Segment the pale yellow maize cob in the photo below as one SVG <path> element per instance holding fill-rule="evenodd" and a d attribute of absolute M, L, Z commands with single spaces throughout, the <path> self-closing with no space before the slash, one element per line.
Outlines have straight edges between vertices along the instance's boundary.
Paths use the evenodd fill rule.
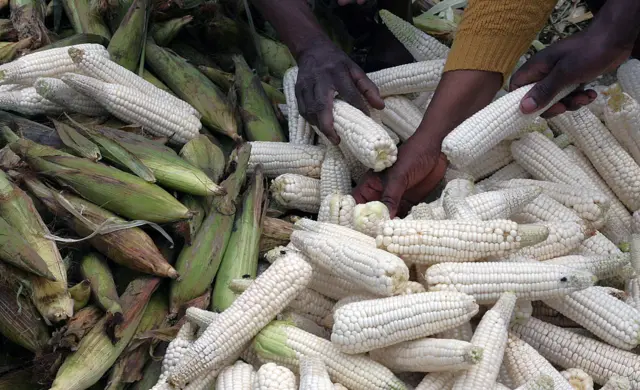
<path fill-rule="evenodd" d="M 196 109 L 186 102 L 163 90 L 115 62 L 110 60 L 108 56 L 100 55 L 100 52 L 93 51 L 89 51 L 79 47 L 67 48 L 68 56 L 78 68 L 82 74 L 102 81 L 106 83 L 117 84 L 132 88 L 149 96 L 152 96 L 165 101 L 171 105 L 172 110 L 178 109 L 195 116 L 200 119 L 201 115 Z M 71 70 L 68 72 L 75 72 Z"/>
<path fill-rule="evenodd" d="M 381 171 L 393 165 L 397 158 L 397 149 L 396 145 L 383 128 L 361 111 L 345 102 L 335 99 L 333 109 L 334 123 L 334 127 L 341 140 L 345 145 L 363 165 L 376 171 Z"/>
<path fill-rule="evenodd" d="M 409 278 L 409 270 L 403 261 L 391 253 L 352 241 L 321 234 L 296 230 L 291 235 L 291 242 L 308 256 L 309 260 L 314 264 L 328 272 L 342 276 L 352 281 L 354 289 L 361 289 L 376 294 L 386 296 L 394 295 L 398 291 L 402 290 Z"/>
<path fill-rule="evenodd" d="M 376 237 L 380 232 L 382 224 L 390 219 L 390 215 L 386 205 L 378 201 L 374 201 L 363 204 L 359 204 L 355 206 L 353 213 L 353 228 L 355 230 L 372 237 Z"/>
<path fill-rule="evenodd" d="M 488 176 L 514 161 L 511 151 L 511 141 L 502 141 L 486 153 L 480 157 L 477 161 L 466 168 L 471 175 L 477 180 L 482 179 Z"/>
<path fill-rule="evenodd" d="M 507 262 L 485 262 L 481 263 L 441 263 L 429 267 L 426 272 L 427 291 L 457 291 L 473 296 L 479 304 L 489 304 L 497 301 L 503 292 L 510 291 L 514 292 L 519 299 L 538 300 L 562 296 L 591 286 L 595 281 L 595 277 L 587 272 L 557 265 L 534 262 L 529 263 Z"/>
<path fill-rule="evenodd" d="M 424 378 L 416 388 L 415 390 L 451 390 L 455 379 L 455 372 L 437 372 L 426 375 Z"/>
<path fill-rule="evenodd" d="M 101 105 L 70 87 L 61 80 L 53 78 L 38 78 L 34 84 L 36 92 L 45 99 L 50 101 L 62 107 L 69 112 L 75 112 L 89 116 L 101 116 L 109 114 Z"/>
<path fill-rule="evenodd" d="M 216 380 L 215 390 L 252 390 L 255 374 L 253 367 L 245 362 L 238 360 L 232 365 L 227 367 L 221 371 Z"/>
<path fill-rule="evenodd" d="M 475 221 L 437 221 L 415 220 L 391 220 L 384 223 L 381 233 L 376 239 L 377 246 L 406 260 L 421 264 L 433 264 L 441 262 L 452 261 L 460 262 L 477 260 L 490 256 L 502 256 L 517 250 L 546 240 L 549 232 L 548 227 L 535 225 L 520 225 L 507 220 Z"/>
<path fill-rule="evenodd" d="M 495 101 L 466 120 L 455 129 L 443 140 L 442 149 L 452 163 L 461 168 L 469 166 L 507 137 L 532 122 L 540 113 L 575 89 L 577 85 L 572 85 L 562 90 L 553 100 L 550 104 L 533 113 L 525 115 L 520 110 L 520 101 L 534 85 L 530 84 L 514 91 Z M 545 137 L 538 133 L 531 133 L 526 135 L 536 134 Z"/>
<path fill-rule="evenodd" d="M 254 170 L 256 165 L 261 164 L 263 169 L 263 173 L 268 177 L 274 178 L 283 174 L 295 174 L 320 179 L 321 166 L 325 157 L 326 148 L 322 146 L 306 145 L 299 145 L 291 143 L 260 141 L 248 142 L 251 146 L 251 152 L 249 160 L 249 169 L 251 173 Z"/>
<path fill-rule="evenodd" d="M 441 43 L 435 38 L 417 28 L 410 23 L 400 18 L 387 10 L 380 10 L 379 14 L 383 22 L 392 33 L 405 47 L 414 57 L 416 61 L 420 61 L 447 58 L 450 49 L 445 45 Z"/>
<path fill-rule="evenodd" d="M 606 126 L 624 149 L 632 156 L 636 163 L 640 164 L 640 141 L 638 138 L 640 134 L 640 105 L 635 99 L 618 89 L 612 91 L 604 112 Z"/>
<path fill-rule="evenodd" d="M 260 276 L 251 285 L 248 289 L 235 300 L 229 308 L 222 312 L 216 321 L 208 327 L 205 332 L 192 346 L 187 352 L 180 364 L 169 377 L 169 383 L 179 388 L 183 388 L 187 384 L 208 371 L 218 371 L 226 360 L 241 353 L 245 344 L 250 340 L 297 296 L 304 289 L 311 279 L 312 269 L 309 264 L 298 256 L 284 256 L 277 260 Z M 278 290 L 276 294 L 274 289 Z"/>
<path fill-rule="evenodd" d="M 476 183 L 475 187 L 478 192 L 482 192 L 487 191 L 487 188 L 493 183 L 514 179 L 521 178 L 526 179 L 532 177 L 530 173 L 524 169 L 521 165 L 514 161 L 502 168 L 497 171 L 487 178 L 480 181 Z"/>
<path fill-rule="evenodd" d="M 495 191 L 490 191 L 470 196 L 465 199 L 475 214 L 477 214 L 482 220 L 503 219 L 508 219 L 528 204 L 529 204 L 541 194 L 542 188 L 527 186 L 529 187 L 513 188 Z"/>
<path fill-rule="evenodd" d="M 276 177 L 272 182 L 270 190 L 273 198 L 278 204 L 288 209 L 295 209 L 316 214 L 319 210 L 321 201 L 320 196 L 320 180 L 300 175 L 287 173 Z"/>
<path fill-rule="evenodd" d="M 622 88 L 624 92 L 628 93 L 632 97 L 637 101 L 640 101 L 640 60 L 636 59 L 630 59 L 618 68 L 617 75 L 618 82 Z"/>
<path fill-rule="evenodd" d="M 585 107 L 574 112 L 560 115 L 551 120 L 558 122 L 560 127 L 574 139 L 582 152 L 587 156 L 601 176 L 626 207 L 634 211 L 640 208 L 640 171 L 640 167 L 633 159 L 620 145 L 604 125 Z"/>
<path fill-rule="evenodd" d="M 376 247 L 376 242 L 375 238 L 366 235 L 350 228 L 338 226 L 328 223 L 314 221 L 306 218 L 302 218 L 295 223 L 293 229 L 298 230 L 312 232 L 344 239 L 357 241 L 358 243 L 373 247 Z"/>
<path fill-rule="evenodd" d="M 436 59 L 397 66 L 366 74 L 377 86 L 382 97 L 412 93 L 417 93 L 435 91 L 444 69 L 445 60 L 441 59 Z"/>
<path fill-rule="evenodd" d="M 560 265 L 589 272 L 599 279 L 606 279 L 614 277 L 623 269 L 630 264 L 630 254 L 618 253 L 620 254 L 590 255 L 571 255 L 559 257 L 544 261 L 545 264 L 553 264 Z"/>
<path fill-rule="evenodd" d="M 255 376 L 253 387 L 252 390 L 297 390 L 296 377 L 294 373 L 286 367 L 278 365 L 274 363 L 266 363 L 260 367 Z"/>
<path fill-rule="evenodd" d="M 479 363 L 483 358 L 483 348 L 465 341 L 429 338 L 402 342 L 388 347 L 373 350 L 368 353 L 370 357 L 395 372 L 432 372 L 465 370 Z"/>
<path fill-rule="evenodd" d="M 516 213 L 511 215 L 511 219 L 519 223 L 567 222 L 572 222 L 577 223 L 582 222 L 581 218 L 572 210 L 545 194 L 541 194 L 534 199 L 529 203 L 525 205 Z"/>
<path fill-rule="evenodd" d="M 381 112 L 382 123 L 390 128 L 393 132 L 397 134 L 402 141 L 406 141 L 416 130 L 422 121 L 423 115 L 415 105 L 408 99 L 402 96 L 391 96 L 384 99 L 385 103 L 385 107 Z"/>
<path fill-rule="evenodd" d="M 530 257 L 536 260 L 542 261 L 561 256 L 571 253 L 574 249 L 578 248 L 584 240 L 589 237 L 595 232 L 592 228 L 581 222 L 543 222 L 539 225 L 547 227 L 549 231 L 549 235 L 547 239 L 534 245 L 519 250 L 513 255 Z"/>
<path fill-rule="evenodd" d="M 295 92 L 295 86 L 298 74 L 298 67 L 293 67 L 286 71 L 283 78 L 283 87 L 288 109 L 288 118 L 289 142 L 293 144 L 304 145 L 312 145 L 316 134 L 309 123 L 300 115 L 298 107 L 297 98 Z"/>
<path fill-rule="evenodd" d="M 570 368 L 560 373 L 571 385 L 574 389 L 587 390 L 593 390 L 594 388 L 593 380 L 587 373 L 582 370 L 578 368 Z"/>
<path fill-rule="evenodd" d="M 0 93 L 0 109 L 10 111 L 16 112 L 20 114 L 29 116 L 44 115 L 57 115 L 63 113 L 66 108 L 45 98 L 38 93 L 34 87 L 29 87 L 18 90 Z"/>
<path fill-rule="evenodd" d="M 608 289 L 604 287 L 594 286 L 565 296 L 553 299 L 544 299 L 545 304 L 576 322 L 607 343 L 622 349 L 630 350 L 637 346 L 640 338 L 640 311 L 610 295 Z"/>
<path fill-rule="evenodd" d="M 609 378 L 605 384 L 600 390 L 632 390 L 631 383 L 628 378 L 616 375 Z"/>
<path fill-rule="evenodd" d="M 454 339 L 464 341 L 470 341 L 473 335 L 473 331 L 472 326 L 470 322 L 467 322 L 454 328 L 448 329 L 442 332 L 435 334 L 434 337 L 444 339 Z"/>
<path fill-rule="evenodd" d="M 299 367 L 300 375 L 300 390 L 333 390 L 334 387 L 332 383 L 326 366 L 323 360 L 317 357 L 305 356 L 300 359 Z"/>
<path fill-rule="evenodd" d="M 479 308 L 472 297 L 463 293 L 451 292 L 426 292 L 402 296 L 367 300 L 346 304 L 335 311 L 331 342 L 343 352 L 355 354 L 389 346 L 401 342 L 428 336 L 462 324 L 467 321 L 477 313 Z"/>
<path fill-rule="evenodd" d="M 168 137 L 171 141 L 182 144 L 197 136 L 202 126 L 199 120 L 195 116 L 178 109 L 167 101 L 145 93 L 133 88 L 116 84 L 105 83 L 97 79 L 81 75 L 68 73 L 61 77 L 63 81 L 77 91 L 96 101 L 117 118 L 132 124 L 137 124 L 143 126 L 145 130 L 150 132 L 157 136 Z"/>
<path fill-rule="evenodd" d="M 594 236 L 587 239 L 583 241 L 576 251 L 576 254 L 587 255 L 596 255 L 617 254 L 621 253 L 620 249 L 611 241 L 605 237 L 601 232 L 597 232 Z"/>
<path fill-rule="evenodd" d="M 69 72 L 79 72 L 77 65 L 72 60 L 68 53 L 69 47 L 62 47 L 29 54 L 9 63 L 0 66 L 0 85 L 11 84 L 32 85 L 39 77 L 58 77 Z M 84 50 L 105 58 L 109 58 L 109 54 L 105 47 L 99 44 L 80 44 L 72 47 Z"/>
<path fill-rule="evenodd" d="M 335 224 L 351 228 L 353 227 L 353 220 L 354 210 L 356 206 L 356 200 L 350 195 L 330 194 L 323 199 L 320 206 L 318 214 L 317 221 L 331 224 Z"/>
<path fill-rule="evenodd" d="M 324 156 L 319 173 L 321 198 L 325 199 L 328 195 L 337 194 L 343 195 L 350 194 L 352 186 L 351 183 L 351 176 L 347 162 L 339 148 L 332 145 L 328 147 Z"/>

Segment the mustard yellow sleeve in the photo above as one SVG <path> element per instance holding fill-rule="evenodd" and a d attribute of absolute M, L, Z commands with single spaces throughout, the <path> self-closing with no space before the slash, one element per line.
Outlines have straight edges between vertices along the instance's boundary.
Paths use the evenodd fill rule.
<path fill-rule="evenodd" d="M 460 70 L 480 70 L 498 72 L 503 74 L 503 81 L 507 79 L 520 57 L 528 48 L 538 32 L 542 29 L 558 0 L 470 0 L 465 10 L 445 66 L 445 71 Z"/>

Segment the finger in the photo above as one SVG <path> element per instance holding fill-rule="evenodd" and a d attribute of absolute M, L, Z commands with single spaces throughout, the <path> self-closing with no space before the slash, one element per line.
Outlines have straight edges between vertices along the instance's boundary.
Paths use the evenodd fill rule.
<path fill-rule="evenodd" d="M 422 202 L 441 182 L 445 175 L 448 165 L 448 161 L 445 154 L 441 153 L 437 163 L 430 173 L 419 183 L 410 188 L 404 195 L 403 199 L 410 203 L 416 204 Z"/>
<path fill-rule="evenodd" d="M 337 77 L 337 80 L 335 80 L 337 92 L 342 99 L 363 112 L 369 116 L 369 110 L 363 99 L 363 98 L 360 92 L 349 75 L 342 74 Z"/>
<path fill-rule="evenodd" d="M 322 102 L 321 107 L 318 107 L 319 111 L 316 115 L 317 116 L 318 126 L 319 130 L 327 137 L 332 144 L 337 145 L 340 143 L 340 138 L 334 129 L 333 112 L 333 107 L 334 91 L 325 84 L 316 84 L 314 95 L 315 102 Z"/>
<path fill-rule="evenodd" d="M 539 52 L 533 56 L 513 74 L 510 80 L 509 90 L 512 91 L 521 87 L 541 80 L 553 69 L 559 58 L 555 53 L 558 52 L 554 49 L 546 49 Z"/>
<path fill-rule="evenodd" d="M 357 66 L 350 67 L 350 73 L 353 80 L 358 90 L 365 98 L 370 105 L 374 108 L 380 110 L 385 108 L 384 101 L 380 94 L 379 90 L 375 83 L 372 82 L 361 68 Z"/>
<path fill-rule="evenodd" d="M 541 117 L 545 119 L 549 119 L 554 117 L 555 116 L 565 113 L 567 111 L 567 107 L 561 102 L 558 102 L 547 109 L 544 113 L 540 114 Z"/>
<path fill-rule="evenodd" d="M 560 65 L 556 65 L 549 74 L 535 84 L 531 90 L 525 95 L 521 101 L 520 106 L 522 113 L 529 114 L 534 112 L 548 105 L 562 88 L 568 85 L 567 78 L 564 71 Z"/>
<path fill-rule="evenodd" d="M 295 86 L 295 91 L 299 114 L 306 118 L 307 112 L 305 101 L 303 97 L 304 91 L 308 89 L 308 83 L 300 78 L 297 79 Z"/>
<path fill-rule="evenodd" d="M 378 174 L 369 171 L 364 180 L 352 191 L 352 195 L 358 204 L 366 203 L 371 201 L 375 201 L 380 199 L 383 188 L 382 186 L 382 182 Z"/>
<path fill-rule="evenodd" d="M 573 93 L 560 101 L 566 106 L 568 111 L 575 111 L 586 105 L 591 104 L 592 100 L 588 94 L 583 91 Z"/>
<path fill-rule="evenodd" d="M 391 176 L 386 182 L 380 198 L 380 201 L 386 205 L 389 211 L 391 219 L 395 218 L 398 212 L 401 200 L 407 188 L 406 181 L 403 176 Z M 389 172 L 384 174 L 389 175 Z"/>

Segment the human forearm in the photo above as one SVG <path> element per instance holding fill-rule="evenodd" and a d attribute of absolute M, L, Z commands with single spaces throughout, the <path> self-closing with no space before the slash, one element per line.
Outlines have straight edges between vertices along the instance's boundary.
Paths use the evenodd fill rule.
<path fill-rule="evenodd" d="M 616 46 L 627 47 L 635 43 L 636 48 L 634 54 L 638 54 L 639 45 L 640 23 L 640 1 L 634 0 L 607 0 L 601 8 L 599 8 L 592 23 L 589 28 L 594 29 L 607 35 L 606 40 L 609 44 Z"/>

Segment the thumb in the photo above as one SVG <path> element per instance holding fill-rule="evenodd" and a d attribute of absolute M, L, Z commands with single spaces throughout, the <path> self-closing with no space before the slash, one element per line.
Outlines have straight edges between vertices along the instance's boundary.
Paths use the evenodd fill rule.
<path fill-rule="evenodd" d="M 529 92 L 525 95 L 521 101 L 520 106 L 521 111 L 525 114 L 529 114 L 539 110 L 549 105 L 557 94 L 568 84 L 565 79 L 564 72 L 561 71 L 559 66 L 555 66 L 543 79 L 537 82 Z"/>
<path fill-rule="evenodd" d="M 389 211 L 390 217 L 391 219 L 395 218 L 398 212 L 400 205 L 402 197 L 406 190 L 406 184 L 403 180 L 399 179 L 393 179 L 386 182 L 380 201 L 386 205 Z"/>

